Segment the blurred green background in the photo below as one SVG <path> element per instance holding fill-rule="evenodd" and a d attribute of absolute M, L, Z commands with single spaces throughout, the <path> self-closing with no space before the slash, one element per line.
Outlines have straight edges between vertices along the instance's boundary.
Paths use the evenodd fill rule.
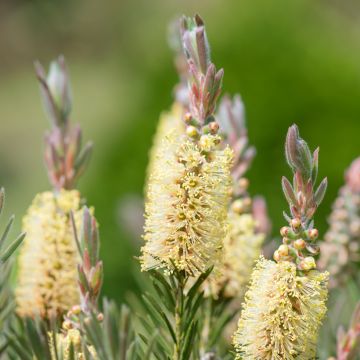
<path fill-rule="evenodd" d="M 289 175 L 282 150 L 287 127 L 295 122 L 299 125 L 301 133 L 313 149 L 320 145 L 320 175 L 329 177 L 329 191 L 317 215 L 317 223 L 322 233 L 326 230 L 326 219 L 338 189 L 342 184 L 344 170 L 360 152 L 360 3 L 355 0 L 204 0 L 200 1 L 190 0 L 105 0 L 1 0 L 0 5 L 0 155 L 1 183 L 7 190 L 7 213 L 17 213 L 17 225 L 35 194 L 49 188 L 42 158 L 43 134 L 48 125 L 42 110 L 32 64 L 37 58 L 45 65 L 59 54 L 65 54 L 71 74 L 74 97 L 73 120 L 83 125 L 85 139 L 92 139 L 96 145 L 91 165 L 79 186 L 88 203 L 95 206 L 98 220 L 101 226 L 102 254 L 105 264 L 104 294 L 122 300 L 126 291 L 135 285 L 131 269 L 139 267 L 133 257 L 138 254 L 141 241 L 132 231 L 142 220 L 136 212 L 142 193 L 148 151 L 160 112 L 171 105 L 172 89 L 177 80 L 171 52 L 167 45 L 166 34 L 169 21 L 184 13 L 190 15 L 198 12 L 205 19 L 215 65 L 225 68 L 224 91 L 231 93 L 240 92 L 246 105 L 250 141 L 257 147 L 258 153 L 249 174 L 252 194 L 262 194 L 266 197 L 275 235 L 283 224 L 282 211 L 286 205 L 280 186 L 281 174 Z"/>

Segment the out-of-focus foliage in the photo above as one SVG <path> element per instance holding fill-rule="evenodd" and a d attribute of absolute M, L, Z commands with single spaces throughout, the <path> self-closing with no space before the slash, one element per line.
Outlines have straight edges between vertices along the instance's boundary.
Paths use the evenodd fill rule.
<path fill-rule="evenodd" d="M 278 229 L 283 221 L 281 214 L 286 202 L 281 195 L 280 179 L 285 170 L 283 158 L 283 140 L 287 127 L 296 120 L 310 146 L 321 144 L 321 176 L 328 175 L 329 189 L 317 216 L 320 233 L 324 234 L 331 203 L 343 181 L 343 171 L 360 152 L 358 137 L 360 132 L 360 30 L 358 26 L 360 6 L 355 0 L 278 0 L 168 1 L 128 0 L 99 2 L 95 0 L 62 1 L 58 0 L 5 0 L 0 2 L 0 154 L 1 184 L 5 186 L 12 201 L 7 211 L 22 215 L 36 192 L 49 188 L 42 158 L 42 139 L 47 123 L 38 100 L 39 94 L 33 74 L 32 61 L 38 59 L 46 63 L 60 53 L 65 55 L 70 66 L 75 104 L 73 120 L 82 124 L 84 136 L 95 141 L 94 159 L 79 186 L 89 203 L 96 205 L 96 214 L 102 233 L 101 255 L 105 265 L 104 294 L 117 299 L 123 298 L 126 291 L 134 286 L 130 268 L 139 265 L 131 258 L 139 253 L 140 240 L 128 232 L 129 224 L 121 224 L 120 205 L 135 195 L 142 195 L 148 151 L 160 112 L 171 105 L 170 92 L 177 79 L 164 34 L 169 20 L 180 14 L 199 12 L 206 20 L 214 58 L 217 64 L 225 68 L 225 90 L 232 93 L 240 91 L 246 107 L 250 139 L 257 149 L 257 154 L 249 173 L 252 194 L 261 193 L 266 197 L 274 229 Z M 351 314 L 350 310 L 337 321 L 345 323 Z M 359 294 L 348 290 L 353 304 Z"/>

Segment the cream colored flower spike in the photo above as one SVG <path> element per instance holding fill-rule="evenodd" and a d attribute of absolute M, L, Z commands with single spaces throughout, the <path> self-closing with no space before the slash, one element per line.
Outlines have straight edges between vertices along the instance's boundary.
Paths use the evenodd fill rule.
<path fill-rule="evenodd" d="M 174 264 L 178 270 L 182 270 L 191 275 L 199 274 L 214 264 L 221 255 L 223 238 L 226 234 L 226 226 L 227 210 L 231 185 L 230 171 L 232 160 L 232 151 L 228 148 L 221 150 L 216 147 L 219 142 L 218 136 L 208 135 L 203 135 L 197 144 L 189 140 L 184 136 L 179 138 L 176 131 L 172 131 L 165 139 L 149 181 L 148 198 L 146 205 L 145 245 L 142 249 L 141 262 L 143 271 L 155 268 L 168 268 L 171 272 Z"/>
<path fill-rule="evenodd" d="M 79 292 L 77 282 L 77 266 L 79 258 L 69 214 L 73 211 L 77 227 L 80 228 L 82 213 L 80 206 L 80 195 L 78 191 L 61 190 L 57 195 L 52 192 L 39 193 L 35 198 L 23 220 L 23 229 L 27 234 L 19 258 L 19 269 L 18 286 L 16 290 L 17 313 L 23 317 L 40 315 L 44 317 L 54 316 L 63 313 L 79 302 Z"/>
<path fill-rule="evenodd" d="M 238 355 L 236 359 L 251 360 L 310 360 L 315 358 L 318 333 L 322 320 L 326 312 L 328 273 L 321 273 L 316 270 L 312 270 L 305 276 L 297 276 L 296 271 L 296 264 L 286 261 L 276 263 L 261 257 L 253 272 L 250 287 L 247 293 L 237 331 L 232 339 Z"/>

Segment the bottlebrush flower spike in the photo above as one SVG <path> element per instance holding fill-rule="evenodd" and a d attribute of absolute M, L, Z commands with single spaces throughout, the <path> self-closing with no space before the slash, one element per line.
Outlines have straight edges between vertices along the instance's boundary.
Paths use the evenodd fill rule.
<path fill-rule="evenodd" d="M 59 315 L 79 302 L 79 293 L 77 285 L 77 275 L 76 268 L 79 257 L 73 235 L 70 219 L 70 211 L 74 211 L 77 227 L 81 224 L 82 211 L 80 204 L 80 195 L 78 191 L 62 190 L 58 193 L 44 192 L 37 195 L 23 220 L 23 230 L 27 232 L 27 236 L 19 256 L 19 265 L 18 283 L 16 291 L 17 313 L 23 317 L 33 317 L 39 315 L 48 318 Z"/>
<path fill-rule="evenodd" d="M 76 268 L 79 257 L 73 236 L 70 218 L 70 212 L 74 213 L 76 226 L 80 226 L 82 214 L 80 193 L 73 189 L 78 179 L 85 169 L 90 158 L 91 150 L 90 142 L 81 151 L 81 132 L 80 127 L 71 125 L 69 118 L 72 105 L 70 86 L 68 75 L 64 59 L 60 58 L 51 64 L 48 77 L 39 63 L 35 65 L 46 112 L 50 120 L 52 128 L 45 138 L 45 161 L 49 177 L 54 189 L 50 192 L 44 192 L 37 195 L 23 220 L 23 228 L 28 234 L 20 253 L 19 260 L 18 286 L 16 292 L 17 311 L 20 316 L 35 316 L 40 315 L 46 318 L 60 316 L 66 311 L 79 302 Z"/>
<path fill-rule="evenodd" d="M 164 139 L 163 145 L 158 154 L 158 159 L 149 180 L 146 208 L 145 239 L 141 258 L 142 270 L 161 268 L 184 270 L 188 275 L 193 276 L 205 271 L 215 263 L 221 254 L 223 238 L 226 232 L 227 208 L 231 183 L 230 171 L 232 160 L 232 152 L 228 147 L 224 150 L 220 148 L 221 138 L 217 135 L 218 127 L 213 114 L 217 95 L 210 100 L 209 95 L 197 97 L 190 107 L 190 113 L 186 116 L 187 126 L 184 135 L 179 137 L 176 131 L 170 131 Z M 193 94 L 200 89 L 207 92 L 212 88 L 208 81 L 216 82 L 211 70 L 207 79 L 203 72 L 209 73 L 209 67 L 215 68 L 206 59 L 204 63 L 204 49 L 208 48 L 203 26 L 198 17 L 194 19 L 184 19 L 183 38 L 185 48 L 187 52 L 190 71 L 194 76 L 190 81 L 189 93 Z M 190 40 L 194 35 L 197 40 L 197 47 L 190 47 Z M 207 118 L 211 118 L 210 122 L 204 123 Z M 218 90 L 221 82 L 217 82 Z"/>
<path fill-rule="evenodd" d="M 317 153 L 312 157 L 305 141 L 300 138 L 297 127 L 293 125 L 288 132 L 286 143 L 287 159 L 294 173 L 294 190 L 287 180 L 286 186 L 287 196 L 294 218 L 286 217 L 289 222 L 289 227 L 282 227 L 283 244 L 274 253 L 275 262 L 261 257 L 253 272 L 249 289 L 245 296 L 245 301 L 238 325 L 238 329 L 233 338 L 233 342 L 237 355 L 237 359 L 278 360 L 282 359 L 293 360 L 297 359 L 306 360 L 315 358 L 318 332 L 323 318 L 326 312 L 328 273 L 315 270 L 316 264 L 313 256 L 319 251 L 313 244 L 319 234 L 313 227 L 312 219 L 317 205 L 312 185 L 315 180 L 314 169 L 317 165 Z"/>
<path fill-rule="evenodd" d="M 327 295 L 327 274 L 315 271 L 311 271 L 307 276 L 299 276 L 294 263 L 283 261 L 278 263 L 260 258 L 253 272 L 249 290 L 246 295 L 244 307 L 238 325 L 238 329 L 233 338 L 234 345 L 237 352 L 237 359 L 259 360 L 263 359 L 280 360 L 307 360 L 315 358 L 316 352 L 317 337 L 319 325 L 326 312 L 325 302 Z"/>
<path fill-rule="evenodd" d="M 155 168 L 150 180 L 146 206 L 145 245 L 142 249 L 143 254 L 141 260 L 143 270 L 165 267 L 171 270 L 174 264 L 179 269 L 184 270 L 191 275 L 203 272 L 214 263 L 221 253 L 223 236 L 224 237 L 230 186 L 230 169 L 232 157 L 231 149 L 221 150 L 217 149 L 218 138 L 212 135 L 202 135 L 203 142 L 195 143 L 185 137 L 178 139 L 173 134 L 169 134 L 165 140 L 163 151 L 159 155 L 164 160 Z"/>
<path fill-rule="evenodd" d="M 328 269 L 331 275 L 330 280 L 330 286 L 333 287 L 346 283 L 349 278 L 358 276 L 358 269 L 360 262 L 360 157 L 352 163 L 345 176 L 345 184 L 339 191 L 338 196 L 333 205 L 332 213 L 329 218 L 329 228 L 325 236 L 325 241 L 321 245 L 321 256 L 319 262 L 320 267 Z"/>

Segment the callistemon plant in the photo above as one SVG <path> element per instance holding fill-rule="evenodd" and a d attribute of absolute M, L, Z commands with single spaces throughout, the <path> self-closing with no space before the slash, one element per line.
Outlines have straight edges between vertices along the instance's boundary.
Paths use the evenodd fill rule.
<path fill-rule="evenodd" d="M 51 317 L 60 315 L 79 302 L 76 267 L 79 257 L 74 239 L 70 218 L 70 212 L 74 213 L 75 222 L 79 225 L 82 217 L 81 195 L 75 188 L 77 181 L 87 166 L 91 152 L 90 142 L 82 150 L 81 141 L 81 130 L 79 126 L 73 126 L 70 121 L 72 102 L 69 79 L 64 60 L 61 56 L 59 59 L 51 63 L 49 72 L 47 76 L 40 64 L 36 64 L 36 71 L 40 86 L 45 109 L 51 124 L 51 130 L 45 135 L 45 161 L 50 181 L 53 187 L 51 191 L 42 192 L 36 195 L 23 220 L 23 229 L 28 235 L 19 257 L 19 265 L 18 284 L 16 292 L 17 313 L 23 317 L 30 317 L 38 315 L 45 317 Z"/>
<path fill-rule="evenodd" d="M 328 269 L 331 275 L 330 282 L 331 288 L 346 282 L 349 278 L 353 278 L 359 281 L 358 273 L 360 265 L 360 158 L 354 160 L 347 172 L 345 178 L 345 184 L 340 190 L 337 198 L 333 205 L 333 209 L 329 219 L 329 229 L 325 235 L 325 241 L 321 246 L 321 251 L 320 266 Z"/>
<path fill-rule="evenodd" d="M 199 358 L 198 335 L 197 330 L 198 320 L 196 314 L 202 299 L 202 293 L 197 291 L 223 253 L 223 239 L 226 234 L 228 201 L 232 184 L 231 171 L 233 152 L 229 147 L 222 147 L 222 139 L 218 132 L 219 126 L 214 115 L 216 102 L 222 85 L 223 70 L 217 71 L 214 64 L 210 62 L 210 54 L 203 22 L 197 15 L 194 19 L 184 18 L 182 26 L 182 38 L 188 64 L 188 88 L 189 110 L 183 116 L 185 130 L 182 134 L 172 128 L 162 139 L 162 145 L 158 149 L 157 158 L 149 178 L 146 207 L 145 244 L 142 248 L 141 265 L 143 271 L 150 271 L 160 293 L 165 293 L 164 304 L 158 304 L 149 294 L 145 297 L 147 305 L 160 316 L 163 341 L 157 340 L 157 357 L 177 359 Z M 195 278 L 191 287 L 186 287 L 191 278 Z M 151 316 L 154 325 L 159 324 L 155 316 Z M 153 269 L 164 269 L 164 274 Z M 152 328 L 147 322 L 145 328 Z"/>
<path fill-rule="evenodd" d="M 318 148 L 312 155 L 307 144 L 300 137 L 297 127 L 293 125 L 288 131 L 285 148 L 287 161 L 294 174 L 293 185 L 284 177 L 282 181 L 283 190 L 290 207 L 290 215 L 284 214 L 289 225 L 282 228 L 283 243 L 274 253 L 274 261 L 260 257 L 252 273 L 250 286 L 245 296 L 245 300 L 238 325 L 238 329 L 234 336 L 233 341 L 238 359 L 269 359 L 276 360 L 285 359 L 289 360 L 296 359 L 308 360 L 316 358 L 316 350 L 318 331 L 326 311 L 328 273 L 319 272 L 316 268 L 315 256 L 319 255 L 319 248 L 316 242 L 318 231 L 314 228 L 313 217 L 316 210 L 324 196 L 328 181 L 324 179 L 315 191 L 315 185 L 318 169 Z"/>
<path fill-rule="evenodd" d="M 184 46 L 189 58 L 188 62 L 191 75 L 189 82 L 190 113 L 186 114 L 185 119 L 187 123 L 186 134 L 180 135 L 175 131 L 170 130 L 164 138 L 157 161 L 149 180 L 146 209 L 145 244 L 142 250 L 141 262 L 143 270 L 165 268 L 171 271 L 175 268 L 191 276 L 197 275 L 205 271 L 214 264 L 221 254 L 223 238 L 225 234 L 227 209 L 231 183 L 230 170 L 233 152 L 228 148 L 220 149 L 221 138 L 217 133 L 219 127 L 214 117 L 215 104 L 220 91 L 223 71 L 216 71 L 215 66 L 210 62 L 207 43 L 202 36 L 205 34 L 200 18 L 184 20 Z"/>

